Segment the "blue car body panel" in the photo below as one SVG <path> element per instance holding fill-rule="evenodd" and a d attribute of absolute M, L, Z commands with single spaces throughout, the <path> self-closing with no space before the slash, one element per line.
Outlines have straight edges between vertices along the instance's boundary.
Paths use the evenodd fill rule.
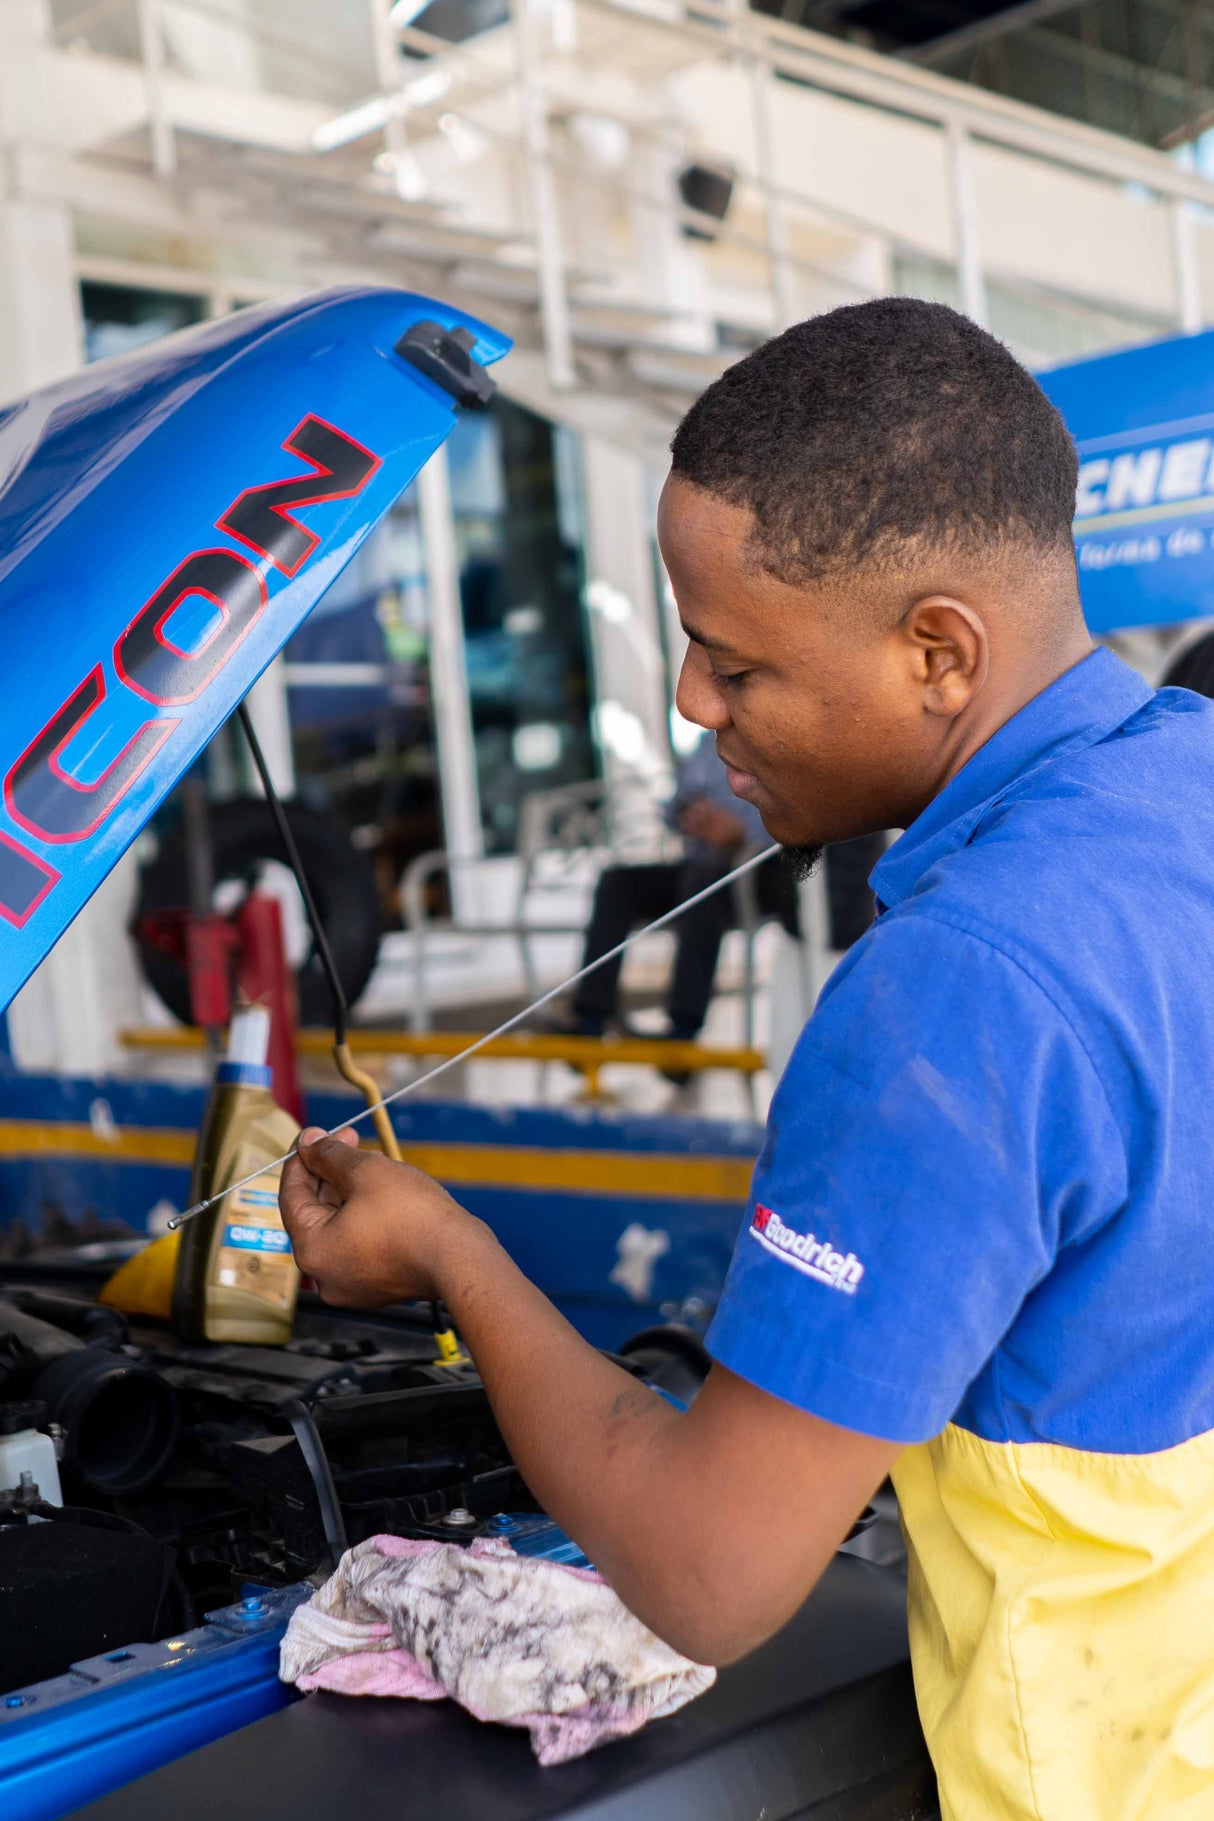
<path fill-rule="evenodd" d="M 395 350 L 403 334 L 421 320 L 468 330 L 480 365 L 498 359 L 510 345 L 490 328 L 430 299 L 388 289 L 350 288 L 250 309 L 100 365 L 0 412 L 0 631 L 5 659 L 0 735 L 0 1009 L 8 1003 L 166 795 L 455 423 L 453 397 Z"/>
<path fill-rule="evenodd" d="M 291 1612 L 312 1590 L 302 1585 L 279 1591 L 249 1588 L 245 1601 L 209 1615 L 204 1626 L 158 1643 L 136 1643 L 77 1664 L 52 1680 L 0 1696 L 0 1812 L 10 1821 L 57 1821 L 87 1801 L 288 1704 L 296 1694 L 277 1679 L 279 1645 Z"/>

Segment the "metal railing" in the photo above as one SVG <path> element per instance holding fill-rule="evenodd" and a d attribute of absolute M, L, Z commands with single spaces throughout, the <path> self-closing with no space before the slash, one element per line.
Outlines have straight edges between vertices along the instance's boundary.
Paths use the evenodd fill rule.
<path fill-rule="evenodd" d="M 974 159 L 987 150 L 1092 181 L 1167 213 L 1175 326 L 1191 331 L 1203 321 L 1197 211 L 1214 207 L 1214 186 L 1160 152 L 748 9 L 732 0 L 565 0 L 574 35 L 595 34 L 596 57 L 627 67 L 629 103 L 614 102 L 588 79 L 585 106 L 626 134 L 630 148 L 665 159 L 713 157 L 713 145 L 693 138 L 656 102 L 670 77 L 711 66 L 744 76 L 751 159 L 728 158 L 735 193 L 760 224 L 702 217 L 630 155 L 615 169 L 597 169 L 571 151 L 564 128 L 578 106 L 576 62 L 553 39 L 554 10 L 515 0 L 509 22 L 457 46 L 413 26 L 392 27 L 382 0 L 369 0 L 358 54 L 329 56 L 303 34 L 285 2 L 279 16 L 245 18 L 215 0 L 104 0 L 61 15 L 58 40 L 133 58 L 143 66 L 151 167 L 161 178 L 180 177 L 183 134 L 196 154 L 207 137 L 181 100 L 191 76 L 184 19 L 248 42 L 247 70 L 294 68 L 293 97 L 333 108 L 335 92 L 349 95 L 350 138 L 314 133 L 332 152 L 313 152 L 305 167 L 349 194 L 376 195 L 391 235 L 359 247 L 369 265 L 444 264 L 454 284 L 515 281 L 522 318 L 533 309 L 549 387 L 555 395 L 606 383 L 612 355 L 636 356 L 634 377 L 658 393 L 701 386 L 728 354 L 717 348 L 716 323 L 730 309 L 713 292 L 754 294 L 755 272 L 762 272 L 767 305 L 748 320 L 755 337 L 790 320 L 810 297 L 816 307 L 888 287 L 824 264 L 797 246 L 797 229 L 807 223 L 871 241 L 891 262 L 940 259 L 941 247 L 910 220 L 898 227 L 833 195 L 829 172 L 813 183 L 790 182 L 772 135 L 776 105 L 796 90 L 938 132 L 957 300 L 976 320 L 988 320 L 990 282 L 1049 309 L 1050 284 L 1000 269 L 984 247 Z M 598 252 L 594 272 L 581 271 L 570 227 L 579 199 L 594 196 L 659 225 L 676 242 L 688 228 L 712 233 L 700 256 L 701 293 L 689 300 L 655 297 L 633 230 Z M 477 221 L 477 184 L 453 152 L 443 166 L 444 193 L 407 196 L 400 176 L 462 122 L 521 178 L 516 198 L 495 222 Z M 1119 312 L 1079 286 L 1058 305 L 1134 324 L 1132 302 Z M 595 323 L 595 311 L 650 306 L 653 320 L 611 334 Z M 319 206 L 295 147 L 294 205 L 310 225 Z M 487 236 L 477 275 L 469 271 L 469 225 Z M 638 76 L 636 45 L 654 46 L 652 79 Z M 1142 304 L 1142 333 L 1159 327 L 1158 305 Z M 230 120 L 210 137 L 239 139 L 239 124 Z M 344 30 L 358 9 L 341 8 Z"/>

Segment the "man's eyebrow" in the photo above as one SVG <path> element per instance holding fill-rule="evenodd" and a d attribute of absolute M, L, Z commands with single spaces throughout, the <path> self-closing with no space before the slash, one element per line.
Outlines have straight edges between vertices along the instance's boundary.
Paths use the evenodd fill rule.
<path fill-rule="evenodd" d="M 689 640 L 707 650 L 722 653 L 731 653 L 734 649 L 727 641 L 715 639 L 683 621 L 682 625 L 684 633 Z"/>

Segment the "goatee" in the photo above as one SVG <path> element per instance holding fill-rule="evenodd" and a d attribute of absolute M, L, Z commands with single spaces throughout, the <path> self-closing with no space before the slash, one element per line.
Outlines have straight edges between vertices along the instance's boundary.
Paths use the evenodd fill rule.
<path fill-rule="evenodd" d="M 795 881 L 802 882 L 808 879 L 814 872 L 822 856 L 824 850 L 821 844 L 807 845 L 785 845 L 782 850 L 782 859 Z"/>

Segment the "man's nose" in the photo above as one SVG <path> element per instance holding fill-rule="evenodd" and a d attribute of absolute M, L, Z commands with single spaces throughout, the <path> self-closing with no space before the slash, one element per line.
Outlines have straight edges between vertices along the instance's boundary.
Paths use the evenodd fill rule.
<path fill-rule="evenodd" d="M 706 656 L 694 645 L 690 645 L 684 658 L 676 690 L 675 700 L 678 711 L 685 720 L 713 731 L 719 731 L 728 724 L 729 716 L 720 692 L 714 685 Z"/>

